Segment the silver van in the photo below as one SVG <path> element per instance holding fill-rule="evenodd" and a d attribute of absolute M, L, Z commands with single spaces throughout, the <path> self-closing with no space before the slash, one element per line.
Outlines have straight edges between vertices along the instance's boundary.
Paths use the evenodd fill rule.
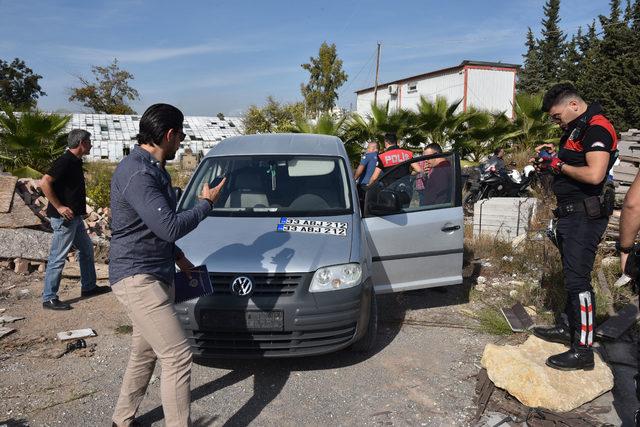
<path fill-rule="evenodd" d="M 399 171 L 390 171 L 369 188 L 360 202 L 349 159 L 342 141 L 337 137 L 306 134 L 265 134 L 227 138 L 210 150 L 196 169 L 179 202 L 178 210 L 189 209 L 196 201 L 202 185 L 227 177 L 223 193 L 210 215 L 193 231 L 176 243 L 195 265 L 207 265 L 215 294 L 175 305 L 186 330 L 196 358 L 235 357 L 287 357 L 323 354 L 348 347 L 365 352 L 373 346 L 377 329 L 376 295 L 380 294 L 462 283 L 463 227 L 459 160 L 454 154 L 417 157 L 396 167 L 407 169 L 407 173 L 397 179 Z M 408 173 L 408 163 L 431 161 L 431 176 Z M 439 191 L 440 199 L 423 197 L 433 191 Z"/>

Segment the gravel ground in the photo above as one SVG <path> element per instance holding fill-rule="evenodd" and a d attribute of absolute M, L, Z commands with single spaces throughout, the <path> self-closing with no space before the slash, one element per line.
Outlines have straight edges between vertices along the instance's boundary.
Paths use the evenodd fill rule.
<path fill-rule="evenodd" d="M 206 366 L 194 365 L 192 380 L 192 417 L 196 426 L 227 425 L 469 425 L 474 413 L 475 379 L 484 346 L 497 338 L 479 333 L 470 327 L 472 322 L 458 311 L 468 308 L 466 287 L 460 286 L 443 293 L 433 290 L 381 296 L 379 300 L 381 319 L 376 350 L 367 356 L 344 352 L 314 358 L 240 361 L 220 360 Z M 47 426 L 108 426 L 128 354 L 130 336 L 116 331 L 119 326 L 130 323 L 112 293 L 79 301 L 79 283 L 65 278 L 60 295 L 62 300 L 71 300 L 75 308 L 68 312 L 43 311 L 39 297 L 42 285 L 42 275 L 18 276 L 4 269 L 0 273 L 0 291 L 15 283 L 16 287 L 4 293 L 0 308 L 7 308 L 5 315 L 23 316 L 27 319 L 10 324 L 19 331 L 0 340 L 0 425 L 8 421 L 14 425 Z M 64 346 L 54 339 L 56 331 L 92 327 L 99 335 L 86 341 L 95 348 L 75 351 L 60 358 L 53 358 Z M 163 426 L 159 392 L 160 372 L 157 368 L 138 415 L 144 425 Z M 30 295 L 18 297 L 26 288 Z"/>

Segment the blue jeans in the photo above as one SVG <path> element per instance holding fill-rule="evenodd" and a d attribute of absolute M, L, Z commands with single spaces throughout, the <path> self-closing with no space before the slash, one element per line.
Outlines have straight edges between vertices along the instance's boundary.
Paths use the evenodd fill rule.
<path fill-rule="evenodd" d="M 53 238 L 45 274 L 43 298 L 44 302 L 57 298 L 57 295 L 67 254 L 73 245 L 77 249 L 81 275 L 81 287 L 82 291 L 89 291 L 96 287 L 96 275 L 94 261 L 93 245 L 88 235 L 81 217 L 77 216 L 70 220 L 65 220 L 61 218 L 51 218 L 50 220 L 53 231 Z"/>

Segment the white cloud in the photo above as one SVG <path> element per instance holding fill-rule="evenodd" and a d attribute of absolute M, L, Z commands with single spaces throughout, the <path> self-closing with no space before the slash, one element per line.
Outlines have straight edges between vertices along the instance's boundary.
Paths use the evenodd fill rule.
<path fill-rule="evenodd" d="M 63 56 L 71 60 L 94 63 L 108 61 L 113 58 L 117 58 L 119 61 L 127 63 L 148 63 L 171 59 L 179 57 L 199 55 L 209 53 L 215 53 L 249 51 L 253 48 L 246 46 L 240 46 L 227 43 L 208 43 L 189 46 L 175 47 L 158 47 L 134 49 L 106 49 L 72 46 L 59 46 L 54 48 L 59 50 Z"/>

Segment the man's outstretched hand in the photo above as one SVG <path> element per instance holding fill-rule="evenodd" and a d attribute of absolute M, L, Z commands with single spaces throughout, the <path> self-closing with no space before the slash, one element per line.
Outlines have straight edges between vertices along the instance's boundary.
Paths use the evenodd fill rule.
<path fill-rule="evenodd" d="M 217 201 L 224 186 L 227 178 L 226 177 L 221 180 L 219 184 L 212 188 L 209 187 L 208 183 L 204 182 L 201 193 L 200 198 L 208 200 L 212 205 Z"/>

